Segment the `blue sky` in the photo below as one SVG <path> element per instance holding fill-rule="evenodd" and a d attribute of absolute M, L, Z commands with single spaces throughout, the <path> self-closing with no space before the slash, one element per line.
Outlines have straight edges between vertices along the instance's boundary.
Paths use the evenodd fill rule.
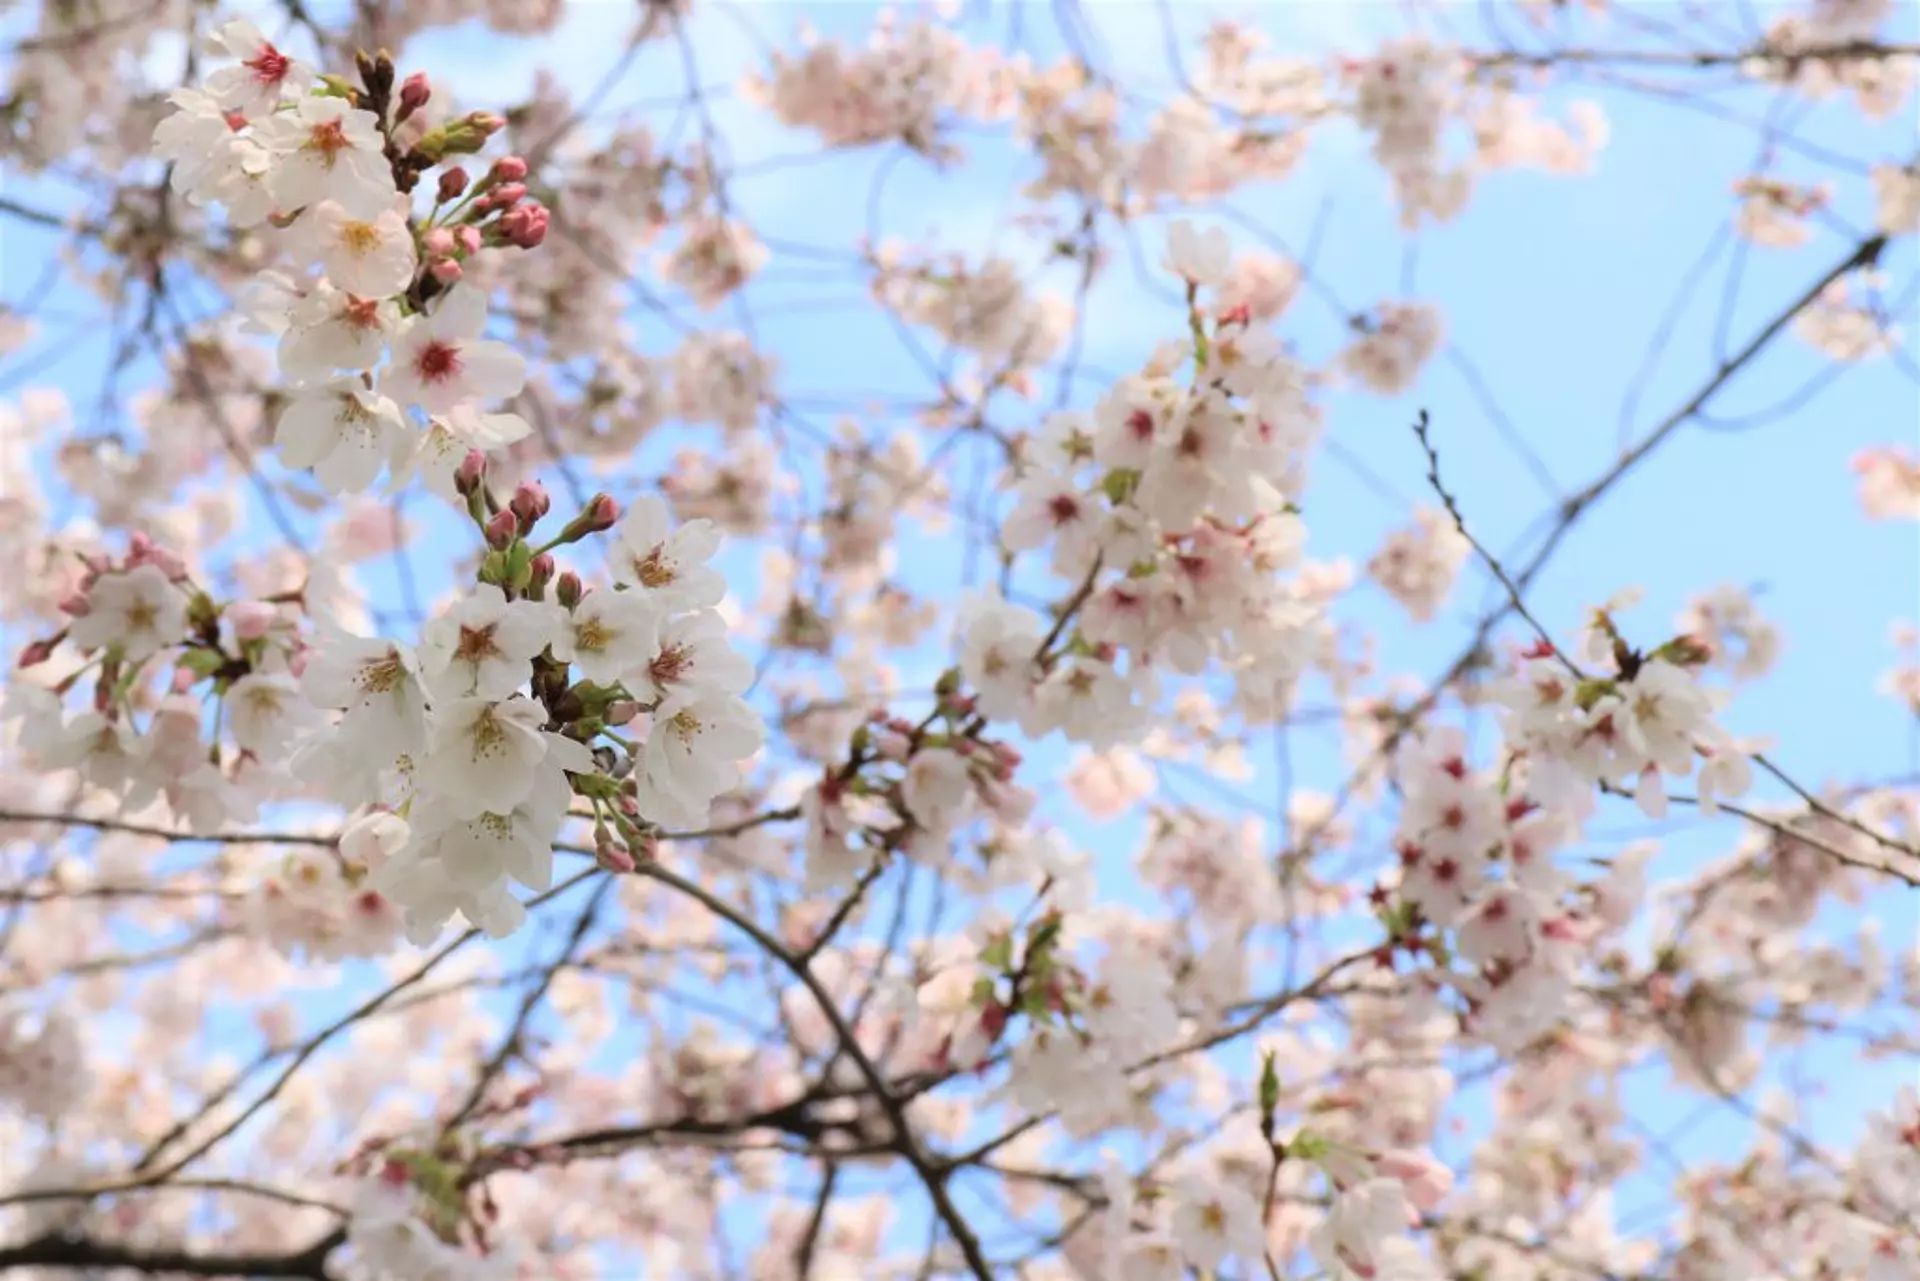
<path fill-rule="evenodd" d="M 1804 250 L 1732 249 L 1723 234 L 1735 209 L 1730 184 L 1751 170 L 1770 96 L 1748 88 L 1712 92 L 1712 114 L 1617 87 L 1553 94 L 1554 107 L 1588 95 L 1604 106 L 1613 132 L 1596 176 L 1492 175 L 1457 225 L 1423 231 L 1415 251 L 1397 226 L 1385 183 L 1353 133 L 1333 130 L 1287 183 L 1245 190 L 1228 205 L 1294 251 L 1316 244 L 1315 273 L 1350 310 L 1409 296 L 1441 305 L 1451 346 L 1485 390 L 1446 357 L 1404 398 L 1340 392 L 1327 398 L 1329 446 L 1306 504 L 1313 556 L 1363 562 L 1415 504 L 1432 504 L 1411 418 L 1428 409 L 1446 478 L 1483 543 L 1523 562 L 1540 519 L 1694 392 L 1723 354 L 1722 329 L 1739 344 L 1848 251 L 1844 231 L 1822 229 Z M 1864 521 L 1847 461 L 1858 449 L 1920 436 L 1920 389 L 1896 361 L 1850 368 L 1788 414 L 1739 431 L 1685 428 L 1580 521 L 1528 598 L 1536 616 L 1564 636 L 1593 604 L 1631 583 L 1648 593 L 1626 624 L 1644 639 L 1664 639 L 1689 595 L 1722 582 L 1765 584 L 1761 607 L 1787 631 L 1786 651 L 1769 679 L 1740 693 L 1725 717 L 1736 733 L 1777 735 L 1776 759 L 1807 785 L 1920 772 L 1913 721 L 1874 687 L 1894 658 L 1888 624 L 1920 614 L 1920 549 L 1911 524 Z M 876 212 L 882 232 L 973 252 L 1018 249 L 1014 193 L 1028 169 L 999 138 L 968 134 L 972 164 L 950 174 L 868 152 L 787 165 L 810 141 L 718 93 L 710 104 L 739 176 L 729 194 L 776 250 L 774 265 L 748 292 L 756 334 L 782 364 L 781 392 L 794 401 L 924 395 L 926 378 L 849 274 L 832 275 Z M 467 106 L 514 102 L 540 64 L 563 66 L 569 85 L 593 85 L 616 58 L 628 5 L 579 4 L 555 36 L 510 43 L 472 28 L 422 38 L 405 64 L 447 76 Z M 1437 623 L 1413 628 L 1392 600 L 1362 585 L 1340 605 L 1340 617 L 1378 636 L 1381 669 L 1430 679 L 1444 669 L 1498 590 L 1475 565 Z M 755 4 L 706 13 L 694 26 L 701 83 L 729 85 L 757 58 L 755 37 L 789 48 L 798 21 L 859 39 L 874 11 L 853 3 L 801 7 Z M 1092 374 L 1125 372 L 1180 325 L 1163 281 L 1120 266 L 1092 295 L 1083 367 Z M 1163 19 L 1189 35 L 1224 5 L 1087 4 L 1108 66 L 1143 96 L 1164 93 Z M 1359 49 L 1402 25 L 1397 5 L 1328 3 L 1239 6 L 1292 52 Z M 1829 364 L 1789 334 L 1713 402 L 1714 415 L 1733 423 L 1799 395 Z M 1833 103 L 1789 115 L 1793 136 L 1865 164 L 1914 154 L 1912 117 L 1868 127 L 1848 105 Z M 1803 1065 L 1828 1081 L 1833 1097 L 1804 1126 L 1842 1140 L 1898 1080 L 1823 1054 Z M 23 379 L 32 348 L 0 367 L 0 395 L 52 383 L 85 412 L 111 348 L 97 336 Z M 908 532 L 900 544 L 898 580 L 920 595 L 949 600 L 968 578 L 968 561 L 949 535 Z M 1092 826 L 1050 801 L 1042 812 L 1101 859 L 1106 888 L 1127 896 L 1136 825 Z M 1774 176 L 1834 182 L 1839 223 L 1866 228 L 1872 200 L 1865 176 L 1782 148 Z M 600 114 L 677 97 L 683 73 L 671 42 L 646 50 Z M 1280 327 L 1308 359 L 1322 362 L 1342 345 L 1344 312 L 1304 289 Z M 53 238 L 12 222 L 0 230 L 0 299 L 16 300 L 31 287 Z M 1331 792 L 1347 770 L 1332 737 L 1300 729 L 1290 752 L 1295 786 Z M 622 500 L 647 486 L 674 450 L 712 435 L 667 429 L 608 484 Z M 1733 829 L 1722 823 L 1673 834 L 1655 872 L 1672 876 L 1726 849 Z M 1644 379 L 1650 341 L 1679 289 L 1717 237 L 1723 248 Z M 1048 7 L 1028 5 L 1018 31 L 1036 61 L 1051 61 L 1064 47 Z M 1653 1076 L 1633 1097 L 1640 1117 L 1657 1129 L 1691 1110 Z M 1913 322 L 1914 240 L 1889 250 L 1887 292 Z M 1892 897 L 1870 905 L 1894 950 L 1914 945 L 1912 904 Z M 418 570 L 429 599 L 446 584 L 434 561 L 462 535 L 439 525 L 423 541 Z M 1646 830 L 1631 806 L 1603 809 L 1590 853 L 1605 854 L 1607 833 Z M 43 208 L 60 207 L 62 188 L 6 175 L 6 195 Z M 1489 400 L 1557 482 L 1551 493 L 1503 440 Z M 1721 1152 L 1739 1128 L 1725 1119 L 1689 1132 L 1683 1152 Z M 973 5 L 970 35 L 1005 41 L 1012 10 Z M 1267 807 L 1277 786 L 1263 752 L 1239 793 Z M 664 356 L 675 338 L 655 317 L 633 316 L 642 349 Z M 753 599 L 757 551 L 736 548 L 729 559 L 742 599 Z M 1029 754 L 1029 780 L 1044 780 L 1069 758 L 1055 745 Z M 922 687 L 942 663 L 932 650 L 902 666 L 907 688 Z M 1475 9 L 1449 12 L 1460 35 L 1485 43 Z M 1029 426 L 1040 407 L 1007 403 L 995 421 Z M 1030 596 L 1059 595 L 1063 585 L 1030 574 L 1018 584 Z M 1158 258 L 1158 221 L 1141 228 L 1148 274 Z M 83 316 L 87 301 L 63 287 L 51 304 Z M 1920 17 L 1909 7 L 1890 37 L 1914 39 Z M 1623 1212 L 1661 1197 L 1650 1185 L 1620 1199 Z M 669 107 L 646 111 L 660 132 L 675 128 Z M 737 324 L 733 308 L 700 318 L 698 324 Z M 870 438 L 898 428 L 898 420 L 866 420 Z M 1075 386 L 1074 404 L 1098 392 L 1092 377 Z M 391 568 L 367 576 L 376 589 L 392 586 Z M 1066 294 L 1072 283 L 1056 268 L 1050 286 Z M 884 164 L 884 196 L 867 198 Z"/>

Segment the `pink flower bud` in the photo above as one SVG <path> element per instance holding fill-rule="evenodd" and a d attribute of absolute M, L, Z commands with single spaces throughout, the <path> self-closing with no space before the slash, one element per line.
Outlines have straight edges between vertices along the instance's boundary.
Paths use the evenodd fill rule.
<path fill-rule="evenodd" d="M 459 245 L 469 254 L 476 253 L 483 247 L 483 239 L 478 229 L 471 226 L 464 226 L 457 230 L 456 235 Z"/>
<path fill-rule="evenodd" d="M 58 609 L 63 613 L 71 617 L 82 617 L 88 614 L 91 609 L 90 603 L 84 594 L 76 593 L 63 598 L 58 604 Z"/>
<path fill-rule="evenodd" d="M 631 852 L 615 841 L 607 840 L 596 844 L 594 855 L 596 863 L 604 869 L 617 874 L 628 874 L 635 870 L 636 864 Z"/>
<path fill-rule="evenodd" d="M 470 176 L 464 168 L 456 167 L 442 172 L 438 180 L 437 199 L 439 203 L 445 203 L 456 199 L 465 192 L 470 182 Z"/>
<path fill-rule="evenodd" d="M 433 278 L 443 284 L 450 285 L 458 282 L 464 274 L 462 264 L 451 258 L 442 258 L 431 263 L 429 271 Z"/>
<path fill-rule="evenodd" d="M 536 481 L 523 481 L 516 489 L 508 506 L 518 520 L 522 531 L 531 530 L 542 516 L 547 514 L 550 509 L 550 499 L 542 486 Z"/>
<path fill-rule="evenodd" d="M 528 190 L 523 183 L 514 182 L 502 184 L 489 194 L 496 208 L 504 209 L 510 208 L 526 196 Z"/>
<path fill-rule="evenodd" d="M 485 111 L 474 111 L 466 117 L 467 124 L 484 135 L 489 136 L 503 128 L 506 122 L 500 115 Z"/>
<path fill-rule="evenodd" d="M 454 478 L 455 490 L 463 497 L 470 496 L 478 491 L 487 471 L 487 460 L 485 454 L 478 450 L 469 450 L 456 470 Z"/>
<path fill-rule="evenodd" d="M 503 509 L 488 520 L 485 526 L 485 537 L 489 546 L 498 550 L 502 550 L 512 545 L 518 532 L 518 522 L 513 512 L 509 509 Z"/>
<path fill-rule="evenodd" d="M 551 216 L 545 207 L 536 204 L 519 207 L 509 216 L 517 220 L 510 234 L 511 242 L 524 249 L 534 249 L 545 240 Z"/>
<path fill-rule="evenodd" d="M 426 75 L 417 71 L 403 82 L 399 98 L 403 115 L 410 115 L 428 102 L 431 96 L 431 90 Z"/>
<path fill-rule="evenodd" d="M 51 657 L 61 638 L 65 635 L 64 631 L 56 636 L 31 642 L 22 649 L 17 665 L 22 669 L 35 666 L 46 661 Z"/>
<path fill-rule="evenodd" d="M 496 161 L 492 167 L 491 176 L 497 182 L 519 182 L 527 176 L 529 169 L 525 160 L 518 156 L 506 156 Z"/>
<path fill-rule="evenodd" d="M 456 242 L 453 232 L 446 228 L 435 228 L 423 238 L 422 246 L 429 257 L 449 257 L 454 253 Z"/>
<path fill-rule="evenodd" d="M 576 573 L 570 570 L 560 574 L 555 581 L 556 600 L 565 608 L 571 609 L 582 599 L 584 592 L 582 581 Z"/>
<path fill-rule="evenodd" d="M 613 527 L 619 516 L 619 511 L 616 503 L 609 495 L 602 493 L 594 496 L 587 505 L 582 514 L 582 520 L 587 532 L 599 532 Z"/>
<path fill-rule="evenodd" d="M 542 591 L 546 584 L 552 581 L 557 570 L 557 562 L 551 553 L 542 553 L 533 558 L 530 564 L 530 591 Z"/>
<path fill-rule="evenodd" d="M 602 717 L 609 726 L 618 727 L 629 723 L 641 712 L 640 704 L 632 700 L 615 700 L 607 705 Z"/>
<path fill-rule="evenodd" d="M 188 668 L 184 667 L 175 668 L 171 681 L 172 692 L 176 694 L 183 694 L 189 692 L 199 679 L 198 675 Z"/>
<path fill-rule="evenodd" d="M 492 211 L 494 201 L 491 194 L 479 196 L 470 206 L 471 215 L 483 215 Z"/>

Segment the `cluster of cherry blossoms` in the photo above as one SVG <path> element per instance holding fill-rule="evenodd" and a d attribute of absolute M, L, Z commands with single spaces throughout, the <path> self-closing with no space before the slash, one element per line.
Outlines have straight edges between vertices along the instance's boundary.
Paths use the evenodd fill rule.
<path fill-rule="evenodd" d="M 406 195 L 420 175 L 446 157 L 476 150 L 498 123 L 470 116 L 401 145 L 397 132 L 430 95 L 418 76 L 394 93 L 389 61 L 361 58 L 362 88 L 320 80 L 239 20 L 222 28 L 217 41 L 241 63 L 213 71 L 204 91 L 182 90 L 155 143 L 175 160 L 174 184 L 192 199 L 220 198 L 242 223 L 272 214 L 293 260 L 320 274 L 273 276 L 249 313 L 278 343 L 279 368 L 291 383 L 276 431 L 284 459 L 336 493 L 363 490 L 386 464 L 399 482 L 417 462 L 432 487 L 465 508 L 488 547 L 470 594 L 427 624 L 417 646 L 357 636 L 329 621 L 299 592 L 265 601 L 216 602 L 176 556 L 140 537 L 124 559 L 94 558 L 63 608 L 68 626 L 28 650 L 26 666 L 48 663 L 62 647 L 84 660 L 54 685 L 10 689 L 25 748 L 49 768 L 73 768 L 134 811 L 158 799 L 202 832 L 251 816 L 270 795 L 319 795 L 352 809 L 377 806 L 343 833 L 335 860 L 301 859 L 266 881 L 254 907 L 269 934 L 324 958 L 384 951 L 400 913 L 408 938 L 429 941 L 453 913 L 499 936 L 525 919 L 507 884 L 550 888 L 554 845 L 578 795 L 590 802 L 598 857 L 625 868 L 660 827 L 696 828 L 762 742 L 759 721 L 738 698 L 753 678 L 716 611 L 726 583 L 709 564 L 719 536 L 704 519 L 673 528 L 662 500 L 646 497 L 621 518 L 603 495 L 537 546 L 533 537 L 550 504 L 540 486 L 523 483 L 504 504 L 488 486 L 486 454 L 528 433 L 524 419 L 484 408 L 521 390 L 525 358 L 485 337 L 486 292 L 462 281 L 464 260 L 486 248 L 539 245 L 546 212 L 525 198 L 525 162 L 501 160 L 476 184 L 457 168 L 443 171 L 423 230 L 407 214 Z M 557 566 L 552 552 L 611 530 L 611 586 L 594 591 Z M 59 700 L 91 674 L 94 706 L 68 721 Z M 301 633 L 302 612 L 321 620 L 316 637 Z M 166 693 L 153 703 L 153 677 L 164 672 Z M 650 727 L 638 743 L 615 731 Z"/>
<path fill-rule="evenodd" d="M 1601 799 L 1652 818 L 1744 798 L 1765 758 L 1719 723 L 1723 690 L 1776 667 L 1781 633 L 1743 588 L 1695 596 L 1663 645 L 1629 644 L 1615 597 L 1564 650 L 1545 635 L 1483 683 L 1496 613 L 1456 669 L 1424 694 L 1333 620 L 1354 570 L 1305 558 L 1324 385 L 1409 393 L 1448 337 L 1437 306 L 1392 300 L 1342 325 L 1317 369 L 1272 332 L 1313 268 L 1176 221 L 1161 264 L 1185 292 L 1173 339 L 1121 378 L 1079 364 L 1091 305 L 1034 289 L 1014 257 L 867 246 L 856 258 L 886 319 L 927 328 L 967 363 L 899 414 L 943 443 L 865 412 L 819 431 L 783 393 L 743 293 L 785 249 L 724 192 L 726 146 L 698 101 L 703 141 L 600 121 L 552 75 L 506 115 L 448 113 L 446 88 L 363 54 L 354 80 L 320 73 L 239 20 L 217 29 L 218 65 L 150 133 L 188 226 L 217 208 L 236 236 L 214 283 L 240 286 L 243 339 L 195 329 L 138 418 L 144 442 L 79 435 L 57 396 L 0 414 L 0 555 L 34 557 L 26 590 L 0 594 L 0 622 L 38 627 L 0 709 L 0 753 L 33 777 L 0 779 L 0 853 L 54 848 L 59 808 L 85 835 L 84 857 L 25 867 L 0 901 L 0 1258 L 394 1281 L 590 1281 L 616 1266 L 707 1276 L 739 1235 L 723 1198 L 749 1197 L 755 1277 L 960 1276 L 1099 1281 L 1309 1275 L 1332 1281 L 1567 1281 L 1576 1276 L 1919 1278 L 1920 1101 L 1903 1092 L 1851 1154 L 1802 1143 L 1778 1099 L 1760 1104 L 1754 1152 L 1680 1178 L 1665 1241 L 1616 1214 L 1609 1192 L 1644 1160 L 1622 1075 L 1658 1055 L 1681 1087 L 1734 1097 L 1771 1051 L 1885 1004 L 1920 1005 L 1920 955 L 1892 959 L 1867 920 L 1810 930 L 1885 876 L 1920 884 L 1920 810 L 1899 786 L 1742 805 L 1726 861 L 1674 887 L 1653 882 L 1654 839 L 1594 859 Z M 748 98 L 836 149 L 899 144 L 944 168 L 971 122 L 1007 122 L 1038 171 L 1025 196 L 1080 206 L 1046 260 L 1103 272 L 1107 224 L 1292 172 L 1319 120 L 1357 122 L 1409 227 L 1454 217 L 1492 169 L 1584 170 L 1605 136 L 1594 108 L 1553 123 L 1518 88 L 1525 57 L 1403 39 L 1351 61 L 1268 55 L 1260 32 L 1222 21 L 1206 31 L 1197 78 L 1133 129 L 1136 99 L 1084 52 L 1045 67 L 974 46 L 939 21 L 884 17 L 866 47 L 813 38 L 748 81 Z M 1906 62 L 1796 53 L 1873 35 L 1886 0 L 1821 0 L 1775 26 L 1748 72 L 1815 96 L 1844 86 L 1878 109 L 1905 95 Z M 240 500 L 174 492 L 218 455 L 209 409 L 285 466 L 274 491 L 336 516 L 311 554 L 239 549 Z M 1416 623 L 1440 617 L 1477 546 L 1446 492 L 1388 535 L 1363 572 Z M 419 536 L 397 496 L 418 484 L 474 554 L 404 640 L 351 572 Z M 1855 273 L 1780 322 L 1842 361 L 1888 348 L 1878 277 Z M 357 5 L 349 44 L 482 17 L 498 31 L 553 30 L 559 0 Z M 903 517 L 937 536 L 961 518 L 1004 572 L 947 611 L 900 538 Z M 666 422 L 690 428 L 655 496 L 554 508 L 536 468 L 628 475 Z M 1736 187 L 1740 233 L 1784 248 L 1810 239 L 1828 190 L 1756 173 Z M 620 319 L 641 262 L 700 310 L 736 306 L 739 329 L 685 331 L 662 353 Z M 1337 795 L 1282 778 L 1270 819 L 1253 753 L 1321 722 L 1354 770 Z M 1856 460 L 1870 517 L 1920 516 L 1920 463 L 1892 448 Z M 587 884 L 565 951 L 427 945 L 453 928 L 506 937 Z M 957 1210 L 946 1189 L 989 1181 L 1042 1243 L 1020 1258 Z M 35 534 L 56 517 L 20 441 L 62 436 L 50 466 L 104 525 Z M 1888 162 L 1870 174 L 1882 237 L 1920 223 L 1920 170 Z M 391 963 L 383 996 L 313 1028 L 302 990 Z M 936 1213 L 934 1244 L 908 1259 L 897 1187 L 864 1174 L 912 1168 Z M 758 600 L 731 612 L 721 535 L 762 539 Z M 8 125 L 41 149 L 60 136 L 51 80 Z M 1452 1174 L 1460 1096 L 1483 1078 L 1495 1097 Z M 1139 819 L 1136 835 L 1081 848 L 1070 822 Z M 686 0 L 646 0 L 636 42 L 682 23 Z M 259 1057 L 233 1064 L 227 1002 L 260 1037 Z M 1906 652 L 1884 688 L 1920 709 L 1920 669 Z M 1040 765 L 1054 735 L 1073 745 L 1055 798 Z M 1499 721 L 1490 747 L 1447 719 L 1479 707 Z M 1070 369 L 1055 413 L 1032 409 L 1053 362 Z M 174 870 L 187 831 L 214 841 L 204 867 Z M 1873 1053 L 1911 1053 L 1909 1033 L 1862 1030 Z M 967 500 L 950 449 L 987 456 Z M 565 190 L 563 236 L 532 191 Z M 748 698 L 780 706 L 777 744 Z M 999 520 L 980 507 L 1000 459 Z M 1236 809 L 1188 800 L 1189 779 Z"/>
<path fill-rule="evenodd" d="M 728 644 L 728 629 L 716 610 L 726 582 L 708 563 L 719 537 L 704 520 L 672 528 L 660 499 L 642 499 L 616 525 L 611 501 L 602 497 L 538 547 L 530 540 L 548 505 L 539 487 L 523 483 L 509 504 L 486 515 L 484 476 L 476 453 L 458 478 L 491 547 L 471 594 L 428 623 L 417 646 L 332 631 L 308 654 L 300 681 L 312 703 L 342 715 L 294 761 L 297 773 L 344 805 L 379 804 L 395 812 L 368 815 L 367 849 L 380 851 L 366 883 L 404 910 L 410 939 L 429 941 L 455 911 L 494 936 L 509 934 L 525 917 L 507 882 L 538 892 L 552 885 L 554 846 L 578 794 L 591 804 L 597 858 L 628 870 L 659 828 L 703 826 L 713 799 L 740 783 L 739 764 L 759 751 L 764 731 L 740 697 L 752 680 L 751 666 Z M 611 529 L 612 587 L 589 591 L 575 573 L 558 571 L 551 550 Z M 628 741 L 618 729 L 645 724 L 645 738 Z"/>
<path fill-rule="evenodd" d="M 488 312 L 484 291 L 460 283 L 475 255 L 500 247 L 534 248 L 545 240 L 549 212 L 527 194 L 525 161 L 511 156 L 495 161 L 477 182 L 453 160 L 479 151 L 504 122 L 481 111 L 426 129 L 421 112 L 433 95 L 424 75 L 397 85 L 391 60 L 361 57 L 359 88 L 339 77 L 317 78 L 311 68 L 281 52 L 248 21 L 237 19 L 219 29 L 215 44 L 240 62 L 210 72 L 203 89 L 181 89 L 171 96 L 177 110 L 154 131 L 155 153 L 172 162 L 172 186 L 196 204 L 218 201 L 235 227 L 272 223 L 287 270 L 265 273 L 244 310 L 251 323 L 278 339 L 277 360 L 291 390 L 275 434 L 287 465 L 309 469 L 328 492 L 360 492 L 388 467 L 397 485 L 417 466 L 443 492 L 466 449 L 499 450 L 531 432 L 523 418 L 484 407 L 519 393 L 526 380 L 526 360 L 504 344 L 483 338 Z M 430 209 L 416 218 L 414 192 L 437 167 Z"/>
<path fill-rule="evenodd" d="M 1055 414 L 1018 460 L 1002 542 L 1010 552 L 1045 551 L 1056 576 L 1080 584 L 1078 625 L 1059 653 L 1043 619 L 992 594 L 975 599 L 960 619 L 961 669 L 985 716 L 1015 719 L 1030 737 L 1061 730 L 1073 741 L 1109 746 L 1140 732 L 1161 672 L 1195 676 L 1217 661 L 1227 666 L 1250 718 L 1276 716 L 1318 644 L 1315 610 L 1283 572 L 1297 565 L 1306 534 L 1293 499 L 1304 486 L 1306 455 L 1319 433 L 1319 413 L 1308 399 L 1305 374 L 1269 331 L 1252 327 L 1243 308 L 1213 312 L 1200 297 L 1227 280 L 1231 250 L 1224 233 L 1177 223 L 1169 236 L 1168 267 L 1188 283 L 1190 338 L 1161 345 L 1146 369 L 1121 381 L 1093 411 Z"/>

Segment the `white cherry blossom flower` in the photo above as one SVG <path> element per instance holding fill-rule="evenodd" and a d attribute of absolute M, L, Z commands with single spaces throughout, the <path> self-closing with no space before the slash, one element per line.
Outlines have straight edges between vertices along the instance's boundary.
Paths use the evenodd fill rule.
<path fill-rule="evenodd" d="M 499 701 L 527 682 L 530 675 L 530 660 L 539 654 L 556 634 L 556 610 L 550 605 L 527 600 L 508 600 L 500 586 L 477 584 L 470 595 L 425 625 L 419 649 L 420 670 L 429 691 L 438 699 L 469 698 Z"/>
<path fill-rule="evenodd" d="M 478 286 L 463 283 L 446 294 L 427 314 L 406 321 L 393 345 L 392 362 L 381 375 L 381 390 L 403 404 L 417 404 L 431 414 L 445 414 L 466 403 L 504 399 L 516 395 L 526 383 L 526 359 L 504 343 L 482 338 L 486 323 L 486 295 Z"/>
<path fill-rule="evenodd" d="M 624 591 L 593 591 L 562 615 L 551 641 L 553 658 L 572 664 L 583 678 L 607 686 L 640 668 L 656 655 L 661 620 L 657 606 L 640 593 Z"/>
<path fill-rule="evenodd" d="M 313 211 L 317 257 L 329 281 L 338 288 L 359 298 L 382 299 L 405 292 L 412 282 L 416 266 L 416 251 L 404 215 L 392 207 L 365 221 L 354 217 L 336 201 L 324 200 Z"/>
<path fill-rule="evenodd" d="M 369 488 L 384 466 L 397 465 L 411 446 L 411 433 L 394 402 L 367 389 L 358 377 L 337 377 L 297 390 L 282 412 L 275 431 L 275 442 L 287 467 L 311 469 L 316 480 L 331 493 L 359 493 Z"/>
<path fill-rule="evenodd" d="M 278 205 L 286 213 L 317 204 L 325 198 L 336 201 L 355 217 L 371 219 L 392 208 L 398 195 L 375 115 L 332 96 L 307 96 L 296 99 L 290 109 L 264 117 L 254 128 L 260 144 L 273 154 L 271 185 Z"/>
<path fill-rule="evenodd" d="M 480 696 L 451 699 L 434 710 L 427 755 L 419 770 L 419 786 L 439 801 L 452 818 L 466 818 L 512 810 L 532 791 L 536 780 L 536 768 L 546 755 L 552 736 L 541 731 L 547 714 L 538 703 L 520 696 L 497 702 Z"/>
<path fill-rule="evenodd" d="M 233 18 L 216 29 L 210 40 L 214 47 L 239 60 L 238 65 L 220 67 L 209 73 L 205 81 L 207 92 L 226 110 L 237 111 L 250 120 L 266 117 L 284 98 L 304 93 L 314 80 L 314 69 L 304 61 L 287 55 L 266 39 L 257 26 L 243 18 Z"/>
<path fill-rule="evenodd" d="M 616 546 L 609 549 L 609 566 L 615 580 L 647 595 L 668 612 L 709 608 L 720 603 L 727 590 L 724 577 L 706 563 L 718 549 L 721 536 L 710 520 L 692 520 L 674 529 L 665 503 L 655 495 L 643 495 L 634 502 L 616 527 Z"/>
<path fill-rule="evenodd" d="M 697 690 L 670 701 L 655 713 L 636 776 L 640 810 L 650 821 L 672 828 L 696 828 L 705 825 L 713 798 L 738 785 L 741 777 L 739 764 L 761 749 L 764 727 L 744 702 L 733 696 Z"/>
<path fill-rule="evenodd" d="M 68 630 L 69 641 L 83 651 L 115 647 L 128 662 L 140 662 L 163 648 L 177 643 L 184 635 L 187 597 L 158 566 L 145 562 L 131 569 L 102 574 L 86 592 L 86 612 L 71 619 Z"/>

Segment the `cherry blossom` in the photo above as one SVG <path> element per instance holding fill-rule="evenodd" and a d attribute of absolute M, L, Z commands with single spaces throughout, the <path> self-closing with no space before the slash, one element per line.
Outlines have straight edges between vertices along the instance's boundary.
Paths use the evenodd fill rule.
<path fill-rule="evenodd" d="M 1897 579 L 1920 470 L 1899 439 L 1919 188 L 1906 119 L 1920 64 L 1889 0 L 1798 0 L 1753 25 L 1689 11 L 1654 29 L 1609 5 L 1516 0 L 1430 22 L 1396 11 L 1286 32 L 1227 10 L 834 13 L 830 31 L 678 1 L 239 6 L 28 6 L 5 51 L 2 219 L 32 270 L 0 302 L 0 548 L 9 664 L 0 717 L 0 1271 L 361 1278 L 879 1278 L 1796 1281 L 1913 1278 L 1920 1103 L 1888 1073 L 1911 1073 L 1920 810 L 1901 737 L 1920 703 L 1912 626 L 1863 674 L 1846 631 Z"/>

